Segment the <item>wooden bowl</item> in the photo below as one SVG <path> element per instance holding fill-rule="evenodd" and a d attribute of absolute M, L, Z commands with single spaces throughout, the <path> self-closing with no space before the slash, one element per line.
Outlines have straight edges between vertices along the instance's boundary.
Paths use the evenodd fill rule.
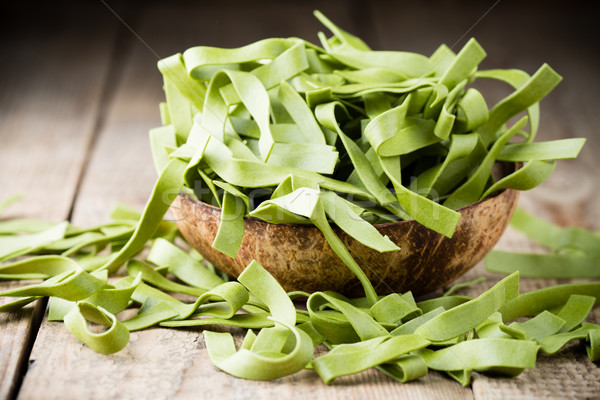
<path fill-rule="evenodd" d="M 380 253 L 359 243 L 334 225 L 334 229 L 373 284 L 378 294 L 412 291 L 415 295 L 427 293 L 448 285 L 478 263 L 495 245 L 506 228 L 517 204 L 518 192 L 510 189 L 460 209 L 461 217 L 453 237 L 448 238 L 433 231 L 414 221 L 404 221 L 380 224 L 374 226 L 400 247 L 400 251 Z M 221 212 L 219 208 L 198 201 L 184 194 L 179 194 L 171 207 L 171 211 L 185 239 L 209 261 L 216 267 L 236 278 L 252 260 L 258 261 L 276 278 L 286 291 L 300 290 L 310 292 L 332 290 L 351 296 L 365 295 L 358 281 L 352 273 L 331 249 L 320 231 L 311 225 L 272 224 L 253 217 L 245 217 L 245 230 L 241 246 L 235 259 L 225 255 L 211 247 L 219 226 Z"/>

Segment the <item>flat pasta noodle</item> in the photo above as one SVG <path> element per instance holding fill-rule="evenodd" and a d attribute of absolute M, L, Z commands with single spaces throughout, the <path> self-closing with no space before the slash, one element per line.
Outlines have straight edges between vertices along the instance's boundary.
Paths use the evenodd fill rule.
<path fill-rule="evenodd" d="M 232 336 L 228 333 L 204 332 L 208 354 L 212 362 L 219 368 L 235 376 L 249 379 L 266 380 L 275 379 L 301 370 L 309 362 L 313 355 L 313 347 L 311 338 L 303 331 L 294 327 L 296 320 L 296 312 L 292 302 L 273 277 L 268 274 L 261 265 L 254 261 L 245 270 L 238 279 L 250 292 L 266 304 L 272 315 L 272 320 L 277 323 L 277 327 L 261 329 L 258 337 L 254 339 L 251 346 L 243 345 L 240 350 L 236 351 Z M 290 352 L 282 351 L 283 344 L 278 349 L 277 342 L 286 343 L 291 334 L 295 343 Z M 264 344 L 260 340 L 262 334 L 269 337 Z"/>
<path fill-rule="evenodd" d="M 0 214 L 1 216 L 4 211 L 4 210 L 11 206 L 14 203 L 18 201 L 23 197 L 22 194 L 16 194 L 2 199 L 1 201 L 0 199 Z"/>
<path fill-rule="evenodd" d="M 392 362 L 401 356 L 429 345 L 429 341 L 418 335 L 404 335 L 392 337 L 389 336 L 376 338 L 352 344 L 345 344 L 337 346 L 327 354 L 318 358 L 312 362 L 315 370 L 323 380 L 327 384 L 333 381 L 336 377 L 353 374 L 375 366 Z"/>
<path fill-rule="evenodd" d="M 517 208 L 511 220 L 511 226 L 522 232 L 532 240 L 548 248 L 552 253 L 524 253 L 501 251 L 491 251 L 485 258 L 486 270 L 506 275 L 518 269 L 523 276 L 531 277 L 565 279 L 572 278 L 596 278 L 600 276 L 600 271 L 598 267 L 600 260 L 600 240 L 594 233 L 578 227 L 560 227 Z"/>
<path fill-rule="evenodd" d="M 112 314 L 108 311 L 85 302 L 79 302 L 65 317 L 65 326 L 72 334 L 94 350 L 103 354 L 111 354 L 120 350 L 126 346 L 129 340 L 129 330 Z M 101 333 L 91 332 L 86 321 L 91 321 L 99 324 L 108 326 L 108 329 Z"/>

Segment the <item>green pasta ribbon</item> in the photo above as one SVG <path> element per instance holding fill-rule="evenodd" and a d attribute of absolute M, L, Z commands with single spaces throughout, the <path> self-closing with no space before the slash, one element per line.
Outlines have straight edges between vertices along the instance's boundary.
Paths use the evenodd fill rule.
<path fill-rule="evenodd" d="M 126 346 L 129 340 L 129 330 L 112 314 L 104 309 L 85 302 L 79 302 L 64 318 L 65 326 L 72 334 L 98 353 L 111 354 L 120 350 Z M 88 321 L 107 326 L 107 330 L 101 333 L 92 332 L 89 328 Z"/>
<path fill-rule="evenodd" d="M 485 258 L 486 269 L 490 271 L 505 274 L 518 270 L 522 276 L 532 277 L 565 279 L 572 278 L 600 278 L 600 238 L 592 232 L 576 227 L 560 227 L 525 212 L 518 208 L 511 219 L 511 226 L 527 235 L 530 239 L 548 248 L 553 253 L 518 253 L 502 251 L 492 251 Z"/>
<path fill-rule="evenodd" d="M 442 371 L 484 371 L 497 372 L 507 375 L 518 375 L 526 368 L 534 368 L 539 345 L 532 341 L 507 339 L 501 338 L 480 339 L 468 340 L 437 351 L 423 350 L 416 353 L 423 358 L 429 368 Z"/>
<path fill-rule="evenodd" d="M 477 298 L 468 301 L 450 309 L 428 321 L 416 329 L 415 333 L 423 336 L 433 341 L 445 341 L 465 333 L 474 328 L 482 322 L 493 312 L 500 308 L 509 301 L 518 296 L 518 273 L 514 273 L 499 282 L 492 288 Z"/>
<path fill-rule="evenodd" d="M 338 377 L 359 372 L 369 368 L 383 364 L 389 364 L 404 355 L 411 352 L 428 346 L 430 342 L 424 338 L 418 335 L 403 335 L 393 337 L 389 336 L 371 339 L 353 344 L 344 344 L 334 347 L 332 351 L 320 357 L 313 361 L 313 367 L 325 383 L 329 383 Z"/>
<path fill-rule="evenodd" d="M 268 274 L 261 265 L 254 261 L 243 272 L 238 279 L 250 292 L 266 304 L 277 327 L 262 329 L 257 337 L 248 333 L 240 350 L 236 351 L 232 336 L 227 333 L 219 333 L 206 331 L 204 335 L 209 356 L 212 362 L 219 368 L 235 376 L 248 379 L 263 380 L 275 379 L 298 371 L 304 368 L 313 357 L 313 346 L 311 338 L 302 330 L 295 328 L 296 312 L 292 302 L 272 276 Z"/>
<path fill-rule="evenodd" d="M 14 203 L 18 201 L 23 197 L 22 194 L 16 194 L 11 196 L 10 196 L 0 200 L 0 214 L 1 216 L 4 211 L 4 210 L 8 208 Z"/>
<path fill-rule="evenodd" d="M 146 243 L 153 235 L 161 222 L 171 203 L 165 200 L 170 197 L 172 201 L 180 190 L 183 185 L 183 169 L 187 165 L 178 159 L 172 159 L 165 167 L 157 181 L 139 222 L 134 232 L 127 242 L 119 252 L 114 254 L 109 261 L 104 264 L 100 269 L 114 272 L 126 261 L 142 250 Z"/>

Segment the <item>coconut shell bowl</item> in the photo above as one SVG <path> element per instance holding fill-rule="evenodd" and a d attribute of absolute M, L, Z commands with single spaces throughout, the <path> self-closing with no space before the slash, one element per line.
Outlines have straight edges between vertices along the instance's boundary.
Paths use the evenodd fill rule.
<path fill-rule="evenodd" d="M 453 237 L 449 238 L 430 230 L 414 220 L 386 223 L 375 225 L 382 235 L 386 235 L 402 250 L 380 253 L 359 243 L 337 227 L 333 228 L 349 250 L 352 256 L 363 269 L 380 295 L 394 292 L 403 293 L 410 290 L 416 295 L 425 294 L 447 286 L 477 264 L 495 245 L 505 230 L 517 204 L 518 192 L 509 188 L 482 200 L 459 209 L 461 216 Z M 353 274 L 332 250 L 320 230 L 311 225 L 274 224 L 251 217 L 245 217 L 245 233 L 235 260 L 211 247 L 219 227 L 221 212 L 219 208 L 196 200 L 180 192 L 171 208 L 171 213 L 186 240 L 217 268 L 236 278 L 252 260 L 258 261 L 273 275 L 286 291 L 305 291 L 311 293 L 317 291 L 332 290 L 351 296 L 365 295 L 360 284 Z"/>

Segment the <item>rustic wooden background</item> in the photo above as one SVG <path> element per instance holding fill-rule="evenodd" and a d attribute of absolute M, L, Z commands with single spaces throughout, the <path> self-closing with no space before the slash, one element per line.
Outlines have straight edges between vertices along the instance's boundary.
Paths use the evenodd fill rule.
<path fill-rule="evenodd" d="M 23 192 L 26 197 L 8 210 L 6 217 L 42 218 L 57 221 L 66 219 L 83 226 L 104 221 L 111 206 L 118 200 L 141 209 L 156 178 L 147 139 L 147 130 L 159 124 L 158 104 L 163 98 L 160 75 L 155 66 L 158 59 L 194 45 L 240 46 L 265 37 L 299 36 L 316 42 L 316 31 L 322 29 L 310 13 L 318 8 L 344 28 L 365 38 L 374 48 L 416 51 L 429 54 L 442 42 L 458 50 L 470 37 L 476 37 L 488 52 L 483 68 L 521 68 L 531 73 L 546 61 L 566 78 L 542 104 L 541 140 L 569 137 L 588 137 L 588 142 L 578 160 L 560 162 L 553 176 L 539 188 L 521 195 L 521 207 L 562 225 L 576 225 L 593 229 L 600 228 L 599 178 L 600 124 L 600 80 L 598 72 L 598 26 L 595 15 L 580 2 L 450 1 L 407 2 L 395 1 L 241 1 L 213 2 L 201 1 L 141 2 L 101 0 L 82 2 L 13 2 L 1 5 L 0 28 L 0 197 Z M 71 336 L 61 324 L 46 321 L 44 301 L 18 313 L 0 315 L 0 398 L 47 399 L 84 398 L 253 398 L 393 398 L 397 397 L 458 399 L 535 398 L 593 398 L 600 394 L 600 368 L 588 360 L 582 347 L 575 345 L 553 357 L 540 357 L 537 368 L 512 379 L 477 375 L 471 388 L 464 388 L 436 372 L 411 384 L 399 384 L 373 370 L 337 381 L 326 387 L 313 372 L 305 371 L 285 379 L 264 383 L 239 380 L 218 371 L 209 362 L 199 330 L 152 329 L 132 334 L 130 345 L 115 356 L 98 355 Z M 505 249 L 537 250 L 536 246 L 509 228 L 498 246 Z M 463 279 L 484 275 L 490 279 L 466 291 L 476 296 L 500 278 L 484 272 L 480 264 Z M 522 279 L 522 291 L 538 288 L 558 282 Z M 496 100 L 508 92 L 502 87 L 490 86 L 487 96 Z M 19 283 L 0 282 L 0 290 Z M 600 312 L 596 310 L 591 321 L 600 322 Z"/>

